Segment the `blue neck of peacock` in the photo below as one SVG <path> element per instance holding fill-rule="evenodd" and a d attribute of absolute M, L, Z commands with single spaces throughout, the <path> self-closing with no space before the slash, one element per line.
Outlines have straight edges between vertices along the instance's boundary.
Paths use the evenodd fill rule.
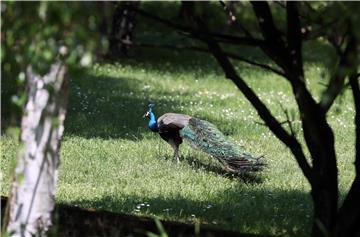
<path fill-rule="evenodd" d="M 154 132 L 158 132 L 158 127 L 157 122 L 155 116 L 153 112 L 150 112 L 150 120 L 148 126 L 150 130 Z"/>

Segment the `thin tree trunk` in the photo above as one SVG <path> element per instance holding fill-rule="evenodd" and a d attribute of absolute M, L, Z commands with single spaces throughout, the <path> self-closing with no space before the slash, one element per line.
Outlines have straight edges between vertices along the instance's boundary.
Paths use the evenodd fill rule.
<path fill-rule="evenodd" d="M 115 55 L 123 54 L 128 57 L 133 57 L 134 55 L 133 40 L 134 42 L 134 32 L 136 21 L 136 11 L 131 11 L 131 9 L 137 9 L 141 3 L 138 1 L 125 1 L 120 3 L 116 3 L 115 6 L 113 18 L 112 28 L 109 41 L 110 45 L 110 52 Z"/>
<path fill-rule="evenodd" d="M 15 173 L 14 181 L 11 188 L 10 201 L 9 221 L 7 229 L 11 236 L 45 236 L 52 224 L 51 215 L 54 208 L 54 199 L 59 163 L 59 154 L 60 142 L 64 128 L 63 124 L 65 118 L 67 99 L 67 95 L 66 76 L 67 68 L 60 63 L 56 63 L 51 66 L 50 71 L 47 75 L 43 76 L 36 75 L 29 65 L 27 69 L 28 97 L 21 126 L 21 140 L 24 148 L 18 153 L 18 161 Z"/>

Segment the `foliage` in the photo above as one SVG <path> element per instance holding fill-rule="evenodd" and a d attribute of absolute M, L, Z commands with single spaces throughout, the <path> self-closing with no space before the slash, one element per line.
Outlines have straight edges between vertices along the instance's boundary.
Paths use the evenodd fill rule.
<path fill-rule="evenodd" d="M 21 107 L 25 103 L 24 87 L 26 66 L 31 65 L 36 73 L 43 75 L 48 72 L 51 65 L 56 61 L 60 60 L 70 67 L 71 72 L 78 68 L 90 65 L 93 57 L 93 53 L 96 48 L 106 49 L 106 40 L 101 38 L 98 32 L 98 26 L 101 19 L 101 11 L 96 11 L 96 3 L 76 2 L 1 2 L 2 9 L 1 56 L 2 86 L 1 90 L 2 98 L 2 116 L 9 117 L 10 109 L 10 105 L 14 109 Z M 19 96 L 12 97 L 16 93 Z M 14 103 L 11 104 L 10 97 Z"/>

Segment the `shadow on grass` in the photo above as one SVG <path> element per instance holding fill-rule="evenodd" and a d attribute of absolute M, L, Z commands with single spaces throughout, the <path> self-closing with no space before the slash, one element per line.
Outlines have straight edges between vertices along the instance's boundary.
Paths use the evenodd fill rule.
<path fill-rule="evenodd" d="M 148 120 L 142 117 L 147 108 L 148 94 L 141 87 L 147 83 L 136 78 L 129 78 L 101 76 L 95 76 L 91 74 L 85 74 L 84 76 L 70 82 L 70 90 L 68 112 L 65 123 L 66 132 L 66 136 L 78 136 L 86 138 L 98 138 L 107 139 L 111 138 L 133 140 L 141 140 L 145 133 L 149 133 L 147 126 Z M 210 172 L 230 178 L 242 179 L 245 182 L 253 182 L 258 183 L 262 181 L 259 178 L 252 175 L 237 175 L 231 174 L 221 169 L 220 164 L 216 166 L 202 163 L 196 160 L 196 157 L 188 157 L 185 159 L 194 169 L 204 169 Z M 159 104 L 158 113 L 160 115 L 166 112 L 177 112 L 176 108 L 180 108 L 181 101 L 175 99 L 170 102 L 162 99 L 157 99 L 156 103 Z M 171 92 L 162 91 L 160 96 L 166 98 L 171 96 Z M 221 121 L 215 121 L 215 124 L 221 124 Z M 224 135 L 230 135 L 226 131 Z M 190 96 L 185 94 L 185 98 Z M 158 137 L 159 141 L 162 138 Z M 210 118 L 205 119 L 210 120 Z"/>
<path fill-rule="evenodd" d="M 86 75 L 74 81 L 70 81 L 70 90 L 68 112 L 65 123 L 65 134 L 69 136 L 79 136 L 87 138 L 104 138 L 102 139 L 117 138 L 135 140 L 142 139 L 143 135 L 148 129 L 147 127 L 148 121 L 142 117 L 147 109 L 147 104 L 149 96 L 138 87 L 146 83 L 135 78 L 126 78 L 118 77 L 116 78 L 104 76 L 95 76 L 87 73 Z M 170 107 L 177 106 L 177 101 L 173 101 L 171 105 L 164 100 L 158 99 L 156 103 L 161 104 L 161 110 L 170 110 Z"/>
<path fill-rule="evenodd" d="M 249 190 L 240 185 L 233 189 L 218 193 L 210 198 L 208 202 L 197 200 L 193 200 L 183 197 L 163 197 L 160 193 L 158 197 L 134 196 L 127 196 L 125 199 L 110 195 L 105 195 L 95 200 L 76 200 L 69 203 L 69 204 L 83 207 L 92 208 L 122 213 L 130 213 L 143 216 L 156 216 L 163 220 L 176 220 L 185 223 L 195 223 L 199 222 L 204 226 L 225 230 L 249 233 L 257 233 L 267 235 L 298 236 L 308 236 L 311 225 L 311 203 L 309 195 L 295 190 L 291 191 L 275 190 L 277 191 L 257 190 Z"/>
<path fill-rule="evenodd" d="M 118 138 L 136 140 L 142 139 L 143 133 L 148 132 L 147 125 L 148 121 L 142 117 L 147 109 L 147 105 L 150 95 L 140 87 L 146 85 L 146 82 L 136 78 L 130 78 L 102 76 L 95 76 L 91 74 L 86 74 L 81 77 L 70 81 L 70 89 L 68 109 L 65 125 L 65 129 L 66 135 L 75 136 L 79 136 L 87 138 L 101 138 L 105 139 L 114 138 Z M 175 99 L 171 92 L 161 91 L 156 100 L 156 105 L 158 103 L 157 116 L 167 112 L 179 112 L 182 104 L 181 99 Z M 223 122 L 204 115 L 196 117 L 209 121 L 220 127 L 226 136 L 233 135 L 235 130 L 222 126 Z M 171 101 L 160 99 L 162 97 L 172 97 Z M 190 93 L 182 93 L 182 96 L 188 98 Z"/>
<path fill-rule="evenodd" d="M 70 237 L 75 236 L 120 237 L 148 237 L 150 233 L 156 233 L 160 232 L 159 226 L 155 222 L 154 218 L 150 217 L 140 217 L 132 215 L 111 212 L 98 210 L 81 208 L 62 204 L 55 204 L 55 219 L 52 227 L 49 232 L 49 236 Z M 268 235 L 258 235 L 239 233 L 232 231 L 226 231 L 218 229 L 201 226 L 201 229 L 196 230 L 196 224 L 188 224 L 172 221 L 166 221 L 162 220 L 159 224 L 165 230 L 158 234 L 164 234 L 166 231 L 167 236 L 178 237 L 260 237 L 264 237 Z M 6 206 L 8 198 L 1 196 L 1 206 Z M 1 219 L 4 219 L 4 207 L 1 210 Z"/>
<path fill-rule="evenodd" d="M 232 173 L 228 171 L 221 167 L 220 163 L 218 162 L 217 161 L 218 165 L 213 164 L 213 162 L 211 163 L 205 163 L 201 161 L 194 156 L 185 156 L 187 157 L 182 157 L 182 160 L 186 162 L 194 169 L 205 170 L 209 172 L 211 172 L 217 175 L 225 177 L 229 179 L 241 180 L 243 183 L 250 184 L 258 184 L 262 183 L 264 178 L 261 176 L 261 172 L 257 173 L 256 172 L 252 173 L 246 173 L 240 174 Z"/>

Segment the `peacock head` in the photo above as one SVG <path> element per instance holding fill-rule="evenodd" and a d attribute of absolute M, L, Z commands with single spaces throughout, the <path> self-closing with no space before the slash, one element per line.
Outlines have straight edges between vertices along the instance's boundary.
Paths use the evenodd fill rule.
<path fill-rule="evenodd" d="M 148 106 L 148 110 L 146 112 L 143 116 L 144 118 L 147 117 L 145 118 L 150 118 L 150 114 L 152 113 L 152 108 L 156 105 L 154 104 L 155 103 L 149 102 Z"/>

